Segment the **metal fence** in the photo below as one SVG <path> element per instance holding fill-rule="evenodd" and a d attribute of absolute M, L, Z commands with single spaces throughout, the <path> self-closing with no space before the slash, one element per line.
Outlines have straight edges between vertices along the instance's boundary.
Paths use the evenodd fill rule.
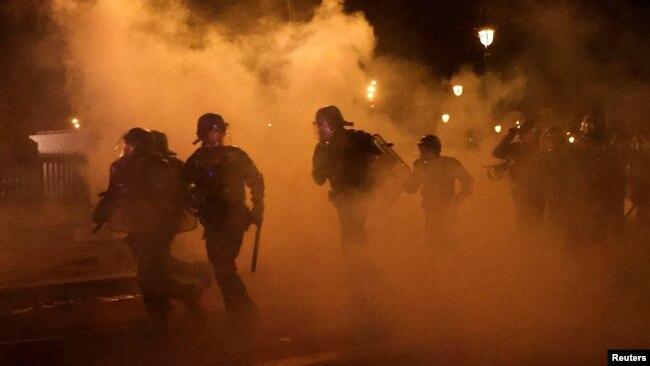
<path fill-rule="evenodd" d="M 47 202 L 78 203 L 88 199 L 88 191 L 87 184 L 82 174 L 82 169 L 86 159 L 79 155 L 46 153 L 39 155 L 39 161 L 30 164 L 11 162 L 0 163 L 0 204 L 15 203 Z"/>

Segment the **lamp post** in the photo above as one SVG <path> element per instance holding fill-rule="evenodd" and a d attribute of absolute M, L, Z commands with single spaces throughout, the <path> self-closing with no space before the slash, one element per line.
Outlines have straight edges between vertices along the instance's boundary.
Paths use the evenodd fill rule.
<path fill-rule="evenodd" d="M 370 108 L 374 108 L 374 104 L 375 94 L 377 90 L 377 84 L 376 80 L 372 80 L 368 86 L 367 89 L 367 99 L 370 105 Z"/>
<path fill-rule="evenodd" d="M 487 60 L 489 55 L 488 51 L 488 47 L 493 43 L 495 30 L 490 27 L 484 27 L 478 30 L 478 36 L 480 41 L 484 46 L 484 54 L 485 80 L 486 101 L 487 107 L 487 112 L 488 122 L 490 119 L 489 91 L 488 84 L 488 64 Z"/>
<path fill-rule="evenodd" d="M 454 85 L 452 88 L 453 91 L 456 96 L 461 96 L 463 91 L 463 86 L 461 85 Z"/>

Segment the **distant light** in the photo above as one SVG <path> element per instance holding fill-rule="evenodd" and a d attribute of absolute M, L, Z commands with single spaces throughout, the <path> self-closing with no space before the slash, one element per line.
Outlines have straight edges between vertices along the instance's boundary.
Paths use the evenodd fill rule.
<path fill-rule="evenodd" d="M 272 126 L 272 123 L 268 123 L 267 126 L 270 127 Z"/>
<path fill-rule="evenodd" d="M 371 82 L 371 86 L 372 84 L 373 86 L 377 84 L 376 80 L 372 80 Z"/>
<path fill-rule="evenodd" d="M 76 124 L 80 124 L 79 123 L 77 118 L 73 118 L 71 122 L 76 125 Z"/>
<path fill-rule="evenodd" d="M 499 134 L 501 132 L 502 128 L 502 126 L 500 125 L 496 125 L 494 128 L 496 133 Z"/>
<path fill-rule="evenodd" d="M 374 85 L 370 85 L 368 88 L 368 92 L 373 93 L 376 91 L 376 87 Z"/>
<path fill-rule="evenodd" d="M 569 136 L 569 141 L 570 143 L 574 143 L 575 139 L 575 137 L 571 136 L 570 138 Z"/>
<path fill-rule="evenodd" d="M 494 37 L 494 29 L 490 28 L 481 28 L 483 29 L 479 30 L 478 34 L 480 41 L 485 47 L 486 48 L 490 45 L 492 44 Z"/>
<path fill-rule="evenodd" d="M 441 117 L 441 118 L 444 123 L 448 123 L 450 118 L 449 114 L 443 114 Z"/>
<path fill-rule="evenodd" d="M 76 129 L 80 128 L 80 125 L 79 124 L 75 124 L 74 126 Z"/>
<path fill-rule="evenodd" d="M 374 93 L 370 92 L 368 94 L 367 92 L 367 97 L 369 101 L 372 101 L 374 98 Z"/>
<path fill-rule="evenodd" d="M 455 95 L 457 96 L 461 96 L 463 91 L 463 86 L 461 85 L 454 85 L 452 88 Z"/>

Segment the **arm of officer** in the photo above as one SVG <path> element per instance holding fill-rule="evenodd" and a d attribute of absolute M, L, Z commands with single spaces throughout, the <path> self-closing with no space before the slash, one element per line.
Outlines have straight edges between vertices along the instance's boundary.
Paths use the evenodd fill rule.
<path fill-rule="evenodd" d="M 316 144 L 316 146 L 312 160 L 312 175 L 314 182 L 318 185 L 323 185 L 326 181 L 330 174 L 331 169 L 329 165 L 328 158 L 327 146 L 322 143 Z"/>
<path fill-rule="evenodd" d="M 242 155 L 244 167 L 244 178 L 245 184 L 249 187 L 251 194 L 252 208 L 251 212 L 253 221 L 256 225 L 260 225 L 263 219 L 264 205 L 264 196 L 265 186 L 263 176 L 258 169 L 250 157 L 246 153 L 242 151 Z"/>
<path fill-rule="evenodd" d="M 418 158 L 413 165 L 413 172 L 409 176 L 404 186 L 404 190 L 408 193 L 413 193 L 417 192 L 422 184 L 423 180 L 423 162 Z"/>
<path fill-rule="evenodd" d="M 459 201 L 462 201 L 473 192 L 474 179 L 467 171 L 464 167 L 458 160 L 454 159 L 454 174 L 456 178 L 460 181 L 461 187 L 457 197 Z"/>

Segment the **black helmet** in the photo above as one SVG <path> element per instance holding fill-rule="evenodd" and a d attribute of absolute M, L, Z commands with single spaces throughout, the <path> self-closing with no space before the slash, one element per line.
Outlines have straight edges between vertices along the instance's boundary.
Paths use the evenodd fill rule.
<path fill-rule="evenodd" d="M 221 115 L 212 113 L 206 113 L 199 118 L 197 122 L 197 129 L 196 133 L 198 138 L 192 143 L 195 144 L 199 142 L 203 137 L 206 132 L 220 130 L 225 133 L 228 123 L 226 123 Z"/>
<path fill-rule="evenodd" d="M 168 139 L 165 133 L 155 130 L 150 131 L 152 132 L 154 139 L 154 152 L 155 152 L 164 156 L 175 156 L 176 152 L 169 150 Z"/>
<path fill-rule="evenodd" d="M 435 153 L 440 153 L 441 151 L 441 142 L 440 140 L 437 136 L 433 135 L 425 135 L 419 140 L 418 145 L 420 147 L 425 147 L 430 149 Z"/>
<path fill-rule="evenodd" d="M 133 146 L 135 155 L 144 155 L 153 152 L 155 142 L 154 137 L 151 131 L 141 128 L 137 127 L 131 129 L 123 136 L 124 142 L 132 146 Z"/>
<path fill-rule="evenodd" d="M 321 123 L 326 121 L 333 125 L 342 126 L 346 125 L 346 121 L 345 121 L 339 108 L 333 105 L 329 105 L 321 108 L 317 110 L 315 118 L 317 124 Z"/>
<path fill-rule="evenodd" d="M 219 130 L 225 131 L 229 123 L 226 123 L 221 115 L 212 113 L 206 113 L 199 118 L 197 122 L 197 134 L 199 137 L 202 133 L 210 131 Z"/>

